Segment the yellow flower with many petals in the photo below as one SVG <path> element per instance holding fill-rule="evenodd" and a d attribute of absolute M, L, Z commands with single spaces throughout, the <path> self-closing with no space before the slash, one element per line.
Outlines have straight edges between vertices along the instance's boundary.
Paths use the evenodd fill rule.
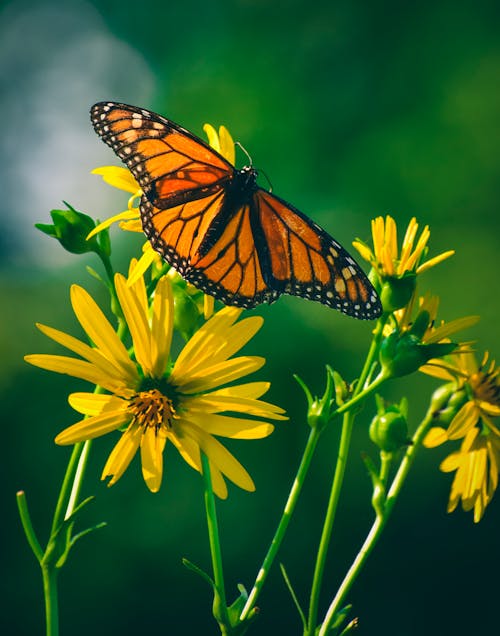
<path fill-rule="evenodd" d="M 84 289 L 76 285 L 71 288 L 71 301 L 75 314 L 94 347 L 51 327 L 37 325 L 43 333 L 79 356 L 75 357 L 39 354 L 26 356 L 27 362 L 42 368 L 80 378 L 100 387 L 108 393 L 74 393 L 68 398 L 71 406 L 86 417 L 60 433 L 56 438 L 58 444 L 72 444 L 118 430 L 123 431 L 103 470 L 102 479 L 110 478 L 109 485 L 114 484 L 122 475 L 140 448 L 143 478 L 152 492 L 159 491 L 163 472 L 163 452 L 167 442 L 171 442 L 189 465 L 197 471 L 202 471 L 201 452 L 208 456 L 214 491 L 222 498 L 227 497 L 226 477 L 243 489 L 254 490 L 253 481 L 245 469 L 214 436 L 238 439 L 257 439 L 269 436 L 274 426 L 258 418 L 281 420 L 287 419 L 282 409 L 259 399 L 270 386 L 265 381 L 225 386 L 262 367 L 265 359 L 253 356 L 232 357 L 261 327 L 263 320 L 255 315 L 237 322 L 242 310 L 227 307 L 212 316 L 186 344 L 174 362 L 169 361 L 173 327 L 173 299 L 169 278 L 164 276 L 158 282 L 153 299 L 149 302 L 143 276 L 130 285 L 122 275 L 116 274 L 115 281 L 117 294 L 131 337 L 134 355 L 133 359 L 97 304 Z"/>
<path fill-rule="evenodd" d="M 353 246 L 357 249 L 361 256 L 371 264 L 374 274 L 372 282 L 379 293 L 384 310 L 389 313 L 402 308 L 408 304 L 415 290 L 417 276 L 455 253 L 451 250 L 425 261 L 428 250 L 427 244 L 430 237 L 430 229 L 426 225 L 417 241 L 418 224 L 415 218 L 411 219 L 402 242 L 401 251 L 398 246 L 397 226 L 393 218 L 387 214 L 386 219 L 379 217 L 372 220 L 372 230 L 373 250 L 359 239 L 353 242 Z"/>
<path fill-rule="evenodd" d="M 432 267 L 454 254 L 453 250 L 447 251 L 424 262 L 427 251 L 427 244 L 430 237 L 429 227 L 425 226 L 415 245 L 419 225 L 414 217 L 412 218 L 407 228 L 400 252 L 398 247 L 397 228 L 395 220 L 388 214 L 384 222 L 384 217 L 376 217 L 371 224 L 372 228 L 373 250 L 359 239 L 353 242 L 354 246 L 365 260 L 369 262 L 382 279 L 386 277 L 401 277 L 408 272 L 419 274 Z"/>
<path fill-rule="evenodd" d="M 464 393 L 463 402 L 447 428 L 437 426 L 430 429 L 424 441 L 424 445 L 429 448 L 438 446 L 446 442 L 463 439 L 460 450 L 449 455 L 442 463 L 440 467 L 444 472 L 456 471 L 451 491 L 448 507 L 449 512 L 454 511 L 461 498 L 463 510 L 474 510 L 474 521 L 478 522 L 482 517 L 486 507 L 490 502 L 497 487 L 500 464 L 500 431 L 492 419 L 500 416 L 500 385 L 499 380 L 500 370 L 492 360 L 489 364 L 487 352 L 479 366 L 473 352 L 463 352 L 446 360 L 431 360 L 422 370 L 431 375 L 454 382 L 455 390 Z"/>

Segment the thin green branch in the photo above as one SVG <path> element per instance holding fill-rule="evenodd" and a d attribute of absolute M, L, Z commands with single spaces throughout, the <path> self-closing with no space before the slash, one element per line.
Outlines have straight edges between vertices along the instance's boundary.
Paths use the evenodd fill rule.
<path fill-rule="evenodd" d="M 23 490 L 16 493 L 16 500 L 22 525 L 28 542 L 35 556 L 40 563 L 43 556 L 43 550 L 40 545 L 33 527 L 27 504 L 26 496 Z"/>
<path fill-rule="evenodd" d="M 240 621 L 244 621 L 248 616 L 255 604 L 270 571 L 273 562 L 277 554 L 287 530 L 290 521 L 298 500 L 315 449 L 320 435 L 318 429 L 312 428 L 309 435 L 304 452 L 278 526 L 270 546 L 259 571 L 252 589 L 240 616 Z"/>
<path fill-rule="evenodd" d="M 208 458 L 202 450 L 201 454 L 202 466 L 202 473 L 204 485 L 204 496 L 210 549 L 215 587 L 214 610 L 214 615 L 219 624 L 222 634 L 226 634 L 229 625 L 222 560 L 214 493 L 211 478 L 210 463 Z"/>
<path fill-rule="evenodd" d="M 381 535 L 387 522 L 420 446 L 434 417 L 431 408 L 425 417 L 417 429 L 412 439 L 412 444 L 408 446 L 391 486 L 381 513 L 377 514 L 374 522 L 359 552 L 354 560 L 326 614 L 320 630 L 318 636 L 324 636 L 328 634 L 337 612 L 343 603 L 348 593 Z"/>

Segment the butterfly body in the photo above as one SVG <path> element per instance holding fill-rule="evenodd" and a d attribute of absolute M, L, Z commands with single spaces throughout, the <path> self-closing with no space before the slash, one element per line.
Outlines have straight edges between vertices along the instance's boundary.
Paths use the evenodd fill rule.
<path fill-rule="evenodd" d="M 380 300 L 364 273 L 341 245 L 308 217 L 286 202 L 258 185 L 258 172 L 251 165 L 238 170 L 212 148 L 180 126 L 148 110 L 112 102 L 100 102 L 92 108 L 91 117 L 95 130 L 126 164 L 143 190 L 139 208 L 144 232 L 157 252 L 191 283 L 227 304 L 250 308 L 264 302 L 271 303 L 284 293 L 300 296 L 317 301 L 360 319 L 374 319 L 381 313 Z"/>

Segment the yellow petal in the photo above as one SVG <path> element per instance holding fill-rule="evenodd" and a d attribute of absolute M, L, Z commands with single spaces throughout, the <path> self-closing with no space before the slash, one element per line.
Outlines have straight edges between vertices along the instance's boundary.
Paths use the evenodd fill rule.
<path fill-rule="evenodd" d="M 207 294 L 204 294 L 204 310 L 203 308 L 204 314 L 204 319 L 207 320 L 213 315 L 214 311 L 214 305 L 215 301 L 214 297 Z"/>
<path fill-rule="evenodd" d="M 108 487 L 114 484 L 121 477 L 133 458 L 139 446 L 142 435 L 142 430 L 139 426 L 131 425 L 122 435 L 120 439 L 113 449 L 106 463 L 101 476 L 102 481 L 108 477 L 112 477 L 108 483 Z"/>
<path fill-rule="evenodd" d="M 142 256 L 135 264 L 133 268 L 129 271 L 129 275 L 127 279 L 127 285 L 130 286 L 134 285 L 144 274 L 149 268 L 156 259 L 157 255 L 151 246 L 149 242 L 145 243 L 146 248 L 143 252 Z"/>
<path fill-rule="evenodd" d="M 168 438 L 176 448 L 185 462 L 195 470 L 201 473 L 202 468 L 201 464 L 200 449 L 198 443 L 193 439 L 183 434 L 179 435 L 169 434 Z"/>
<path fill-rule="evenodd" d="M 142 223 L 140 219 L 133 219 L 126 221 L 122 221 L 118 224 L 121 230 L 139 233 L 143 233 Z"/>
<path fill-rule="evenodd" d="M 188 394 L 193 393 L 204 392 L 216 387 L 229 383 L 257 370 L 265 364 L 265 358 L 254 356 L 247 356 L 229 360 L 205 369 L 201 375 L 186 378 L 182 383 L 177 385 L 180 392 Z M 171 384 L 177 384 L 171 376 Z"/>
<path fill-rule="evenodd" d="M 217 133 L 214 127 L 210 124 L 206 123 L 203 127 L 204 132 L 207 136 L 209 145 L 215 150 L 220 153 L 220 147 L 219 138 Z"/>
<path fill-rule="evenodd" d="M 423 263 L 417 268 L 416 273 L 420 274 L 443 261 L 455 254 L 455 250 L 449 250 Z"/>
<path fill-rule="evenodd" d="M 152 375 L 157 378 L 161 377 L 165 372 L 168 362 L 172 337 L 174 318 L 174 313 L 173 296 L 169 279 L 163 276 L 159 281 L 156 288 L 152 308 L 152 320 L 150 340 L 150 347 L 152 362 Z"/>
<path fill-rule="evenodd" d="M 110 185 L 119 189 L 135 194 L 139 191 L 141 191 L 141 188 L 129 170 L 122 167 L 114 166 L 102 166 L 104 167 L 99 167 L 91 171 L 92 174 L 96 174 L 102 176 L 103 180 Z"/>
<path fill-rule="evenodd" d="M 127 407 L 127 403 L 122 399 L 114 395 L 79 392 L 71 394 L 68 398 L 69 403 L 73 409 L 80 413 L 91 416 L 98 415 L 104 412 L 115 411 Z"/>
<path fill-rule="evenodd" d="M 428 432 L 423 441 L 423 445 L 428 448 L 433 448 L 442 444 L 448 441 L 448 437 L 445 429 L 438 427 L 432 427 Z"/>
<path fill-rule="evenodd" d="M 128 209 L 107 219 L 99 224 L 87 235 L 86 240 L 90 239 L 95 235 L 111 226 L 114 222 L 120 222 L 126 220 L 137 219 L 139 213 L 137 209 L 132 210 Z"/>
<path fill-rule="evenodd" d="M 151 376 L 152 364 L 150 344 L 150 331 L 147 313 L 144 311 L 147 306 L 147 300 L 144 296 L 146 292 L 138 286 L 141 279 L 132 287 L 128 287 L 125 278 L 120 274 L 115 274 L 115 285 L 121 308 L 122 308 L 133 342 L 135 355 L 138 362 L 142 368 L 145 374 Z"/>
<path fill-rule="evenodd" d="M 166 441 L 165 437 L 157 435 L 154 428 L 148 427 L 142 437 L 140 446 L 141 450 L 141 456 L 142 472 L 145 483 L 151 492 L 158 492 L 161 485 L 163 470 L 163 452 Z"/>
<path fill-rule="evenodd" d="M 228 341 L 227 335 L 232 324 L 236 321 L 242 310 L 234 307 L 226 307 L 217 313 L 200 328 L 186 344 L 178 356 L 172 372 L 172 377 L 174 382 L 179 382 L 178 378 L 191 375 L 195 369 L 202 368 L 216 349 Z"/>
<path fill-rule="evenodd" d="M 133 384 L 137 381 L 137 370 L 135 365 L 130 358 L 125 347 L 99 307 L 88 293 L 82 288 L 76 285 L 72 285 L 71 290 L 71 300 L 74 311 L 79 321 L 91 340 L 100 350 L 105 356 L 121 369 L 124 379 Z"/>
<path fill-rule="evenodd" d="M 453 320 L 434 329 L 429 337 L 425 336 L 425 343 L 428 344 L 435 343 L 447 338 L 453 334 L 468 328 L 478 323 L 481 317 L 477 315 L 475 316 L 469 316 Z"/>
<path fill-rule="evenodd" d="M 55 441 L 57 444 L 64 445 L 73 444 L 82 441 L 96 438 L 115 430 L 130 420 L 130 415 L 123 407 L 115 411 L 107 412 L 103 414 L 87 418 L 71 426 L 64 430 L 56 436 Z"/>
<path fill-rule="evenodd" d="M 352 242 L 353 247 L 357 250 L 363 259 L 370 263 L 373 263 L 374 256 L 369 247 L 360 241 L 356 240 Z"/>
<path fill-rule="evenodd" d="M 226 499 L 228 495 L 228 490 L 225 481 L 221 472 L 213 462 L 209 461 L 211 481 L 213 490 L 218 497 L 222 499 Z"/>
<path fill-rule="evenodd" d="M 226 127 L 222 125 L 219 128 L 220 154 L 230 163 L 234 166 L 235 164 L 235 145 L 232 137 Z"/>
<path fill-rule="evenodd" d="M 401 254 L 398 265 L 397 274 L 401 276 L 405 272 L 410 268 L 407 267 L 408 259 L 411 253 L 416 235 L 418 230 L 418 224 L 414 216 L 410 221 L 406 231 L 402 246 Z"/>
<path fill-rule="evenodd" d="M 196 410 L 208 413 L 212 413 L 226 411 L 239 412 L 256 416 L 280 420 L 286 420 L 289 418 L 284 415 L 285 411 L 279 407 L 263 401 L 247 398 L 218 395 L 213 392 L 200 396 L 186 399 L 183 403 L 188 410 Z"/>
<path fill-rule="evenodd" d="M 448 439 L 452 440 L 459 439 L 465 436 L 470 429 L 475 426 L 478 419 L 478 413 L 476 405 L 472 400 L 465 403 L 454 417 L 447 431 Z"/>
<path fill-rule="evenodd" d="M 248 491 L 254 491 L 255 487 L 253 481 L 248 473 L 230 452 L 219 442 L 215 438 L 194 426 L 189 426 L 186 430 L 186 434 L 193 438 L 199 445 L 201 449 L 220 471 L 234 483 L 241 488 Z"/>
<path fill-rule="evenodd" d="M 53 328 L 37 323 L 37 328 L 48 337 L 77 354 L 84 358 L 95 366 L 102 374 L 122 383 L 124 382 L 123 377 L 123 370 L 111 360 L 109 360 L 98 350 L 65 333 Z"/>
<path fill-rule="evenodd" d="M 126 386 L 124 382 L 113 378 L 107 375 L 100 369 L 88 362 L 69 357 L 44 354 L 33 354 L 25 356 L 25 361 L 33 365 L 44 369 L 82 379 L 107 390 L 113 392 L 118 389 Z"/>
<path fill-rule="evenodd" d="M 274 431 L 274 426 L 266 422 L 255 420 L 231 417 L 222 415 L 190 411 L 188 415 L 183 419 L 205 431 L 210 434 L 237 439 L 260 439 L 268 436 Z"/>

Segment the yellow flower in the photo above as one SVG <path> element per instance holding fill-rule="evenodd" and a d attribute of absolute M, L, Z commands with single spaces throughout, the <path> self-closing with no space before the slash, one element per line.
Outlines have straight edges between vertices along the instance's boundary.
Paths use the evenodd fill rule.
<path fill-rule="evenodd" d="M 372 220 L 372 228 L 373 250 L 359 239 L 353 242 L 354 247 L 358 250 L 362 257 L 371 264 L 373 281 L 374 285 L 378 292 L 385 312 L 389 313 L 404 307 L 409 303 L 415 291 L 416 276 L 452 255 L 454 251 L 447 251 L 435 257 L 425 261 L 428 249 L 427 245 L 430 235 L 429 229 L 426 225 L 417 241 L 418 223 L 412 218 L 406 231 L 400 252 L 398 247 L 397 230 L 396 224 L 393 218 L 387 214 L 385 221 L 382 216 Z"/>
<path fill-rule="evenodd" d="M 432 360 L 423 370 L 431 375 L 453 382 L 457 392 L 461 391 L 465 396 L 462 404 L 446 429 L 440 426 L 432 427 L 424 440 L 424 445 L 429 448 L 438 446 L 446 442 L 463 439 L 460 450 L 449 455 L 442 463 L 440 467 L 444 472 L 457 471 L 453 483 L 448 508 L 449 512 L 455 509 L 461 498 L 464 511 L 474 509 L 474 521 L 479 522 L 497 487 L 500 462 L 500 431 L 492 419 L 500 415 L 500 370 L 492 360 L 488 365 L 488 352 L 484 356 L 482 362 L 479 366 L 474 355 L 471 351 L 460 353 L 447 360 Z"/>
<path fill-rule="evenodd" d="M 37 354 L 25 356 L 26 361 L 42 368 L 83 379 L 104 389 L 107 394 L 75 393 L 68 398 L 71 406 L 86 417 L 60 433 L 56 438 L 58 444 L 72 444 L 118 430 L 123 431 L 104 468 L 101 479 L 110 477 L 109 486 L 121 477 L 140 447 L 143 478 L 151 492 L 159 491 L 163 472 L 163 452 L 167 442 L 171 442 L 189 465 L 201 473 L 201 451 L 209 458 L 214 491 L 222 498 L 227 497 L 226 477 L 243 489 L 254 491 L 254 484 L 248 473 L 214 436 L 238 439 L 257 439 L 269 436 L 274 426 L 257 418 L 287 420 L 282 409 L 259 399 L 270 387 L 265 381 L 225 386 L 262 367 L 265 359 L 253 356 L 232 357 L 261 327 L 263 320 L 256 316 L 237 321 L 242 309 L 224 308 L 205 323 L 186 344 L 174 362 L 169 361 L 173 326 L 173 299 L 169 278 L 164 276 L 158 282 L 153 299 L 149 304 L 143 276 L 131 285 L 118 273 L 115 279 L 117 295 L 131 336 L 134 358 L 130 357 L 126 347 L 91 296 L 77 284 L 71 287 L 71 301 L 75 314 L 94 347 L 51 327 L 37 325 L 43 333 L 80 357 Z"/>
<path fill-rule="evenodd" d="M 373 251 L 359 239 L 353 242 L 354 246 L 365 260 L 369 262 L 383 280 L 386 277 L 401 277 L 408 272 L 419 274 L 439 263 L 454 254 L 453 250 L 447 251 L 424 262 L 428 249 L 427 244 L 430 237 L 429 227 L 425 226 L 415 245 L 418 229 L 418 224 L 415 218 L 411 219 L 405 234 L 400 253 L 398 248 L 397 231 L 396 223 L 391 216 L 387 215 L 385 221 L 382 217 L 378 217 L 371 221 L 372 229 Z"/>

